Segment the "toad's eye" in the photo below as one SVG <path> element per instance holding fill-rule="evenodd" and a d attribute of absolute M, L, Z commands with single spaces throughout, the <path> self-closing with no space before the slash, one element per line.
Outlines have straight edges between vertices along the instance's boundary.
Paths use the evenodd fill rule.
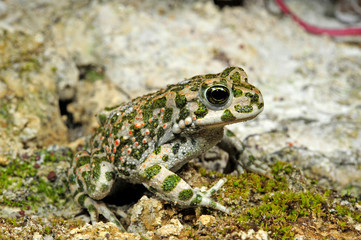
<path fill-rule="evenodd" d="M 225 104 L 228 100 L 230 97 L 230 92 L 227 87 L 221 86 L 212 86 L 206 90 L 206 97 L 209 102 L 210 103 L 217 106 L 221 106 Z"/>

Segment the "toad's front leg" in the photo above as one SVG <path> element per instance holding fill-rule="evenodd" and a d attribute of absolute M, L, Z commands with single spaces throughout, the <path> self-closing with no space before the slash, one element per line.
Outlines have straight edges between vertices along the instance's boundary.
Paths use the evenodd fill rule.
<path fill-rule="evenodd" d="M 252 154 L 249 153 L 247 148 L 245 148 L 241 140 L 239 140 L 235 134 L 231 131 L 225 127 L 224 132 L 223 140 L 216 145 L 228 153 L 231 161 L 236 165 L 236 169 L 239 174 L 243 174 L 245 170 L 265 176 L 269 178 L 273 177 L 270 169 L 267 164 L 259 160 L 254 158 Z"/>
<path fill-rule="evenodd" d="M 106 157 L 99 154 L 96 157 L 91 155 L 88 151 L 84 151 L 77 153 L 73 161 L 72 167 L 68 171 L 70 189 L 75 201 L 89 212 L 91 219 L 93 225 L 98 221 L 99 214 L 103 215 L 107 220 L 116 224 L 121 231 L 125 232 L 125 230 L 113 212 L 108 207 L 105 203 L 100 200 L 108 195 L 114 183 L 114 179 L 115 173 L 113 165 L 108 161 L 107 162 Z"/>
<path fill-rule="evenodd" d="M 211 208 L 225 212 L 229 214 L 229 210 L 221 204 L 216 202 L 210 198 L 212 194 L 221 188 L 226 181 L 226 179 L 222 179 L 217 182 L 213 187 L 206 191 L 202 191 L 197 188 L 193 188 L 179 176 L 173 172 L 169 170 L 161 164 L 157 164 L 151 165 L 141 166 L 140 173 L 141 177 L 144 178 L 143 185 L 163 199 L 185 206 L 202 206 Z"/>

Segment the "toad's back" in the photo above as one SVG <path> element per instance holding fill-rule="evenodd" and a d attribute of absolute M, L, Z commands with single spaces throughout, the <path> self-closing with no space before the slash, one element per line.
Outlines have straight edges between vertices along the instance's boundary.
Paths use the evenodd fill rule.
<path fill-rule="evenodd" d="M 128 103 L 117 107 L 105 115 L 100 115 L 101 125 L 91 142 L 93 158 L 113 163 L 122 177 L 136 180 L 138 174 L 131 176 L 136 171 L 138 165 L 142 163 L 152 153 L 157 154 L 163 144 L 174 142 L 171 147 L 172 151 L 162 154 L 162 160 L 172 165 L 180 165 L 173 162 L 179 160 L 177 154 L 182 144 L 186 144 L 187 137 L 198 136 L 203 128 L 208 130 L 228 124 L 253 118 L 263 109 L 263 100 L 258 90 L 253 86 L 247 83 L 247 77 L 243 69 L 231 67 L 221 73 L 196 76 L 175 85 L 171 85 L 166 88 L 154 93 L 139 97 Z M 183 157 L 183 162 L 209 149 L 198 149 L 197 138 L 193 138 L 193 143 L 189 146 L 188 155 Z M 174 141 L 177 137 L 181 141 Z"/>

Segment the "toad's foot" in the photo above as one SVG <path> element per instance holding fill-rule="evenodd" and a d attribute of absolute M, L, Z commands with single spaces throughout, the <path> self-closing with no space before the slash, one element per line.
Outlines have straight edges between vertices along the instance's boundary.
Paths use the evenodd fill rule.
<path fill-rule="evenodd" d="M 269 167 L 269 166 L 262 162 L 256 159 L 253 155 L 249 154 L 247 154 L 247 151 L 244 151 L 241 156 L 242 158 L 242 160 L 240 160 L 241 164 L 237 164 L 237 170 L 240 174 L 244 173 L 244 169 L 257 174 L 262 175 L 271 179 L 273 178 L 273 176 L 271 172 L 272 171 Z"/>
<path fill-rule="evenodd" d="M 91 218 L 91 221 L 93 225 L 98 222 L 98 220 L 99 214 L 103 215 L 105 219 L 106 219 L 110 222 L 112 222 L 123 232 L 127 231 L 125 229 L 115 215 L 108 207 L 104 202 L 90 198 L 90 197 L 83 193 L 80 193 L 75 196 L 75 201 L 88 210 L 89 213 Z"/>
<path fill-rule="evenodd" d="M 228 214 L 230 213 L 230 210 L 226 207 L 219 203 L 214 201 L 210 197 L 222 187 L 226 182 L 226 178 L 221 178 L 215 185 L 209 189 L 205 191 L 202 191 L 202 189 L 196 188 L 194 189 L 196 194 L 194 195 L 196 195 L 194 199 L 195 205 L 197 205 L 197 202 L 201 201 L 199 205 L 212 208 L 218 210 L 219 210 Z"/>

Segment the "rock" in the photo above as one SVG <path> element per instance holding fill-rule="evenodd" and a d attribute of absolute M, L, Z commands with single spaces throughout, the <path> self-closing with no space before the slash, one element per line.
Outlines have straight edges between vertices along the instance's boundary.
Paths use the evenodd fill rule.
<path fill-rule="evenodd" d="M 178 236 L 181 232 L 183 230 L 183 226 L 182 225 L 179 221 L 178 219 L 171 219 L 170 222 L 170 224 L 167 224 L 158 229 L 157 228 L 156 234 L 161 236 L 162 237 L 169 237 L 173 235 L 174 236 Z"/>
<path fill-rule="evenodd" d="M 202 215 L 200 216 L 198 222 L 199 220 L 200 225 L 207 226 L 209 226 L 215 223 L 215 217 L 214 217 L 210 215 Z"/>
<path fill-rule="evenodd" d="M 153 231 L 161 226 L 163 222 L 162 219 L 165 215 L 165 211 L 163 210 L 163 206 L 160 201 L 153 198 L 148 198 L 147 196 L 143 196 L 131 209 L 129 212 L 131 216 L 130 220 L 131 222 L 128 228 L 128 231 L 133 232 L 139 232 L 145 234 L 149 231 Z"/>

